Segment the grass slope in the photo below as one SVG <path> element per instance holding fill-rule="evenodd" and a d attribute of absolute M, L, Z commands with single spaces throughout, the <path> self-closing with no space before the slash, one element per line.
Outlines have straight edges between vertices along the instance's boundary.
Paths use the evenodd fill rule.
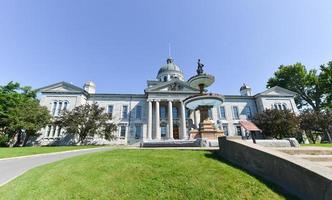
<path fill-rule="evenodd" d="M 240 170 L 235 168 L 216 159 L 211 152 L 203 151 L 177 150 L 113 150 L 115 151 L 101 152 L 75 157 L 36 168 L 30 171 L 6 185 L 0 188 L 0 199 L 110 199 L 230 199 L 283 199 L 285 198 L 257 179 Z"/>
<path fill-rule="evenodd" d="M 16 157 L 30 155 L 46 153 L 57 152 L 72 150 L 97 147 L 92 145 L 90 146 L 64 146 L 44 147 L 15 147 L 11 148 L 7 147 L 0 147 L 0 159 L 3 158 Z"/>

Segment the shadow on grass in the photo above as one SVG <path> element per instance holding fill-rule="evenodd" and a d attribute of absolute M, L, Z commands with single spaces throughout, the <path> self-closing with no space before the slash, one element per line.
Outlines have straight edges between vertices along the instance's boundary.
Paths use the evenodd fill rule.
<path fill-rule="evenodd" d="M 248 171 L 240 166 L 234 164 L 224 159 L 219 155 L 219 151 L 217 150 L 209 150 L 210 153 L 206 153 L 205 156 L 207 158 L 213 159 L 226 164 L 230 166 L 240 170 L 254 177 L 259 181 L 264 184 L 268 187 L 273 191 L 284 196 L 286 199 L 293 200 L 299 199 L 299 198 L 291 194 L 290 194 L 285 190 L 279 186 L 269 181 L 258 175 L 252 173 Z"/>

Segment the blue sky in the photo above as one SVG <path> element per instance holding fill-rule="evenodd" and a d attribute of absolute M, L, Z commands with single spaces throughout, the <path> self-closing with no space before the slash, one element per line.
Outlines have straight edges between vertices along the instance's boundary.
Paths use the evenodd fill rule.
<path fill-rule="evenodd" d="M 216 76 L 216 82 L 208 90 L 225 94 L 239 94 L 239 88 L 244 83 L 251 85 L 255 93 L 263 91 L 269 78 L 280 64 L 292 64 L 300 61 L 309 68 L 313 68 L 332 60 L 332 1 L 279 0 L 275 1 L 251 0 L 231 0 L 227 1 L 217 0 L 169 0 L 165 1 L 145 0 L 136 1 L 120 0 L 28 0 L 0 0 L 0 84 L 4 84 L 12 80 L 36 88 L 61 81 L 67 81 L 81 87 L 87 79 L 94 81 L 97 86 L 97 92 L 118 93 L 143 93 L 147 80 L 154 79 L 160 67 L 165 63 L 168 56 L 168 42 L 172 47 L 172 56 L 177 64 L 181 67 L 187 79 L 195 73 L 197 59 L 200 58 L 205 65 L 205 70 Z"/>

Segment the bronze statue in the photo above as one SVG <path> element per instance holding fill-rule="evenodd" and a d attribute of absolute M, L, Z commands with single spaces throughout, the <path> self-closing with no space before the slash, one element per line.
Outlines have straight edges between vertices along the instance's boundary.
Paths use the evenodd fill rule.
<path fill-rule="evenodd" d="M 203 72 L 204 63 L 203 65 L 200 61 L 200 59 L 198 59 L 198 63 L 196 64 L 198 64 L 197 71 L 198 76 L 199 75 L 203 74 L 204 70 Z"/>

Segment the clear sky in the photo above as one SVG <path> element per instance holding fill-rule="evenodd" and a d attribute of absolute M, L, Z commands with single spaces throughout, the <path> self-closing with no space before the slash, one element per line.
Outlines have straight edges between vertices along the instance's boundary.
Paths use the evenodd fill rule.
<path fill-rule="evenodd" d="M 239 88 L 244 83 L 251 85 L 255 93 L 263 91 L 267 81 L 280 64 L 292 64 L 300 61 L 311 69 L 332 60 L 332 1 L 306 0 L 278 0 L 273 1 L 259 0 L 214 0 L 138 0 L 28 0 L 0 0 L 0 84 L 4 84 L 12 80 L 37 88 L 65 80 L 81 87 L 89 79 L 97 84 L 97 92 L 116 93 L 143 93 L 146 86 L 146 80 L 154 79 L 160 67 L 165 64 L 168 56 L 168 42 L 172 47 L 171 55 L 184 72 L 186 79 L 195 74 L 196 64 L 198 57 L 204 62 L 206 71 L 216 76 L 216 83 L 208 89 L 225 94 L 239 94 Z"/>

